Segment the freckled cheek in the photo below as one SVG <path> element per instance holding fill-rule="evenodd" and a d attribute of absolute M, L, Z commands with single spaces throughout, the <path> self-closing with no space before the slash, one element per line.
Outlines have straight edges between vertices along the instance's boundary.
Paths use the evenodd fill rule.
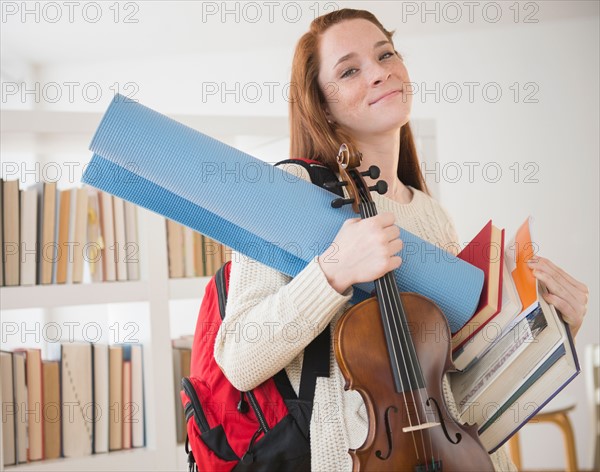
<path fill-rule="evenodd" d="M 364 113 L 364 110 L 361 110 L 359 103 L 356 101 L 339 100 L 335 105 L 335 108 L 332 107 L 332 110 L 337 118 L 337 122 L 340 124 L 349 126 L 353 127 L 357 118 L 361 116 L 361 113 Z"/>

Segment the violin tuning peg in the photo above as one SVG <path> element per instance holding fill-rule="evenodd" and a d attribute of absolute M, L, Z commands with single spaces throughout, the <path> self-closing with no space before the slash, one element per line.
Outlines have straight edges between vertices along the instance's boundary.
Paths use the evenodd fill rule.
<path fill-rule="evenodd" d="M 350 198 L 351 199 L 337 198 L 331 202 L 331 206 L 334 208 L 341 208 L 343 205 L 350 204 L 354 203 L 354 199 Z"/>
<path fill-rule="evenodd" d="M 371 166 L 370 166 L 368 171 L 363 172 L 359 173 L 364 176 L 368 176 L 372 179 L 377 179 L 380 175 L 380 170 L 377 166 L 373 165 Z"/>
<path fill-rule="evenodd" d="M 324 188 L 331 189 L 338 187 L 348 186 L 348 183 L 344 181 L 332 181 L 330 182 L 326 182 L 323 184 Z"/>
<path fill-rule="evenodd" d="M 381 180 L 382 181 L 378 181 L 376 185 L 368 188 L 371 191 L 376 191 L 381 195 L 385 194 L 387 192 L 388 188 L 387 184 L 385 181 Z"/>

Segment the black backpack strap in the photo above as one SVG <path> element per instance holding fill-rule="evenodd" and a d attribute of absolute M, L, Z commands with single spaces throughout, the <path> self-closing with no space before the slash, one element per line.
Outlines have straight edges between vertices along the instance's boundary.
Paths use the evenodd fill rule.
<path fill-rule="evenodd" d="M 330 377 L 329 366 L 331 347 L 330 327 L 328 325 L 304 350 L 303 362 L 299 392 L 298 397 L 302 400 L 313 401 L 317 377 Z M 336 174 L 329 168 L 323 164 L 299 159 L 289 159 L 276 163 L 275 166 L 286 164 L 293 164 L 300 165 L 308 171 L 313 184 L 323 187 L 324 183 L 338 180 Z M 284 369 L 278 373 L 275 379 L 278 389 L 282 384 L 283 392 L 280 388 L 281 395 L 286 398 L 284 392 L 289 394 L 288 385 L 291 390 L 291 386 Z M 331 189 L 327 189 L 341 196 L 344 196 L 342 188 L 338 187 Z M 279 375 L 279 383 L 277 378 Z"/>
<path fill-rule="evenodd" d="M 219 306 L 219 312 L 222 321 L 224 319 L 226 312 L 226 308 L 228 292 L 228 285 L 226 282 L 226 274 L 227 266 L 232 262 L 228 261 L 221 266 L 216 273 L 214 277 L 216 286 Z"/>

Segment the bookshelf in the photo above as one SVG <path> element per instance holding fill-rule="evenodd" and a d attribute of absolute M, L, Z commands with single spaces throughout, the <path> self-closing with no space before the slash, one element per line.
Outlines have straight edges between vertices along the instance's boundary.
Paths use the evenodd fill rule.
<path fill-rule="evenodd" d="M 145 403 L 146 447 L 105 453 L 82 457 L 39 461 L 3 467 L 2 447 L 0 447 L 0 469 L 9 471 L 152 470 L 187 471 L 187 460 L 183 446 L 176 442 L 174 401 L 172 380 L 173 376 L 171 317 L 182 300 L 194 307 L 192 313 L 185 313 L 187 319 L 193 319 L 195 323 L 188 328 L 193 334 L 198 307 L 210 277 L 201 277 L 170 279 L 169 275 L 165 218 L 143 208 L 137 207 L 138 224 L 140 280 L 82 284 L 0 287 L 0 311 L 2 322 L 9 321 L 27 322 L 27 317 L 39 319 L 30 312 L 42 312 L 41 321 L 67 320 L 75 321 L 95 319 L 93 314 L 99 311 L 104 314 L 103 326 L 107 326 L 115 320 L 140 323 L 139 342 L 143 344 L 143 368 Z M 36 110 L 29 111 L 3 110 L 0 114 L 0 132 L 3 142 L 3 150 L 18 151 L 24 146 L 36 155 L 59 154 L 63 148 L 81 155 L 82 162 L 87 162 L 91 156 L 87 147 L 103 113 L 91 113 Z M 212 117 L 174 116 L 177 120 L 224 140 L 235 135 L 261 135 L 264 129 L 286 135 L 286 118 L 262 117 L 245 118 L 220 116 Z M 79 185 L 76 180 L 68 185 L 72 187 Z M 2 426 L 0 422 L 0 445 L 2 436 Z"/>
<path fill-rule="evenodd" d="M 165 218 L 138 206 L 138 226 L 140 270 L 140 280 L 70 285 L 56 285 L 0 288 L 0 313 L 2 321 L 30 316 L 29 309 L 43 309 L 45 321 L 66 316 L 60 312 L 68 308 L 67 319 L 74 319 L 73 312 L 80 311 L 83 320 L 87 312 L 102 306 L 105 310 L 105 321 L 137 321 L 145 325 L 140 341 L 144 347 L 143 369 L 146 416 L 146 447 L 100 454 L 83 457 L 41 461 L 3 467 L 2 448 L 0 446 L 0 471 L 78 471 L 82 470 L 105 471 L 126 470 L 187 471 L 187 459 L 183 445 L 176 442 L 175 419 L 175 407 L 173 395 L 172 328 L 171 321 L 176 311 L 187 320 L 193 320 L 188 333 L 193 333 L 199 304 L 210 277 L 169 279 Z M 21 152 L 24 147 L 36 157 L 65 152 L 78 155 L 82 163 L 88 162 L 92 154 L 86 149 L 102 117 L 102 113 L 37 110 L 1 110 L 0 115 L 0 135 L 4 152 Z M 266 129 L 270 139 L 288 135 L 287 119 L 283 117 L 255 116 L 250 117 L 173 115 L 175 120 L 242 149 L 235 137 L 240 136 L 253 138 L 264 137 Z M 422 154 L 435 162 L 435 125 L 433 120 L 418 120 L 414 122 L 418 147 Z M 288 152 L 274 151 L 280 160 Z M 186 303 L 185 313 L 180 312 L 181 303 Z M 2 437 L 2 426 L 0 422 L 0 445 Z"/>

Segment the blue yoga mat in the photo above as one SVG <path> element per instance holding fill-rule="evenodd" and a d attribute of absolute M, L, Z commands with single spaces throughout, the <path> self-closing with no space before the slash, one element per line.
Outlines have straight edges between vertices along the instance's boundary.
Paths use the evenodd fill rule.
<path fill-rule="evenodd" d="M 90 145 L 94 154 L 83 175 L 82 182 L 153 211 L 202 233 L 237 251 L 293 277 L 328 247 L 346 219 L 357 217 L 348 205 L 338 210 L 331 208 L 332 193 L 201 133 L 123 96 L 116 95 L 102 119 Z M 394 273 L 401 291 L 420 293 L 436 302 L 446 316 L 452 332 L 459 330 L 473 314 L 477 306 L 483 283 L 482 271 L 401 228 L 403 264 Z M 366 298 L 374 288 L 374 283 L 356 284 L 354 303 Z"/>

